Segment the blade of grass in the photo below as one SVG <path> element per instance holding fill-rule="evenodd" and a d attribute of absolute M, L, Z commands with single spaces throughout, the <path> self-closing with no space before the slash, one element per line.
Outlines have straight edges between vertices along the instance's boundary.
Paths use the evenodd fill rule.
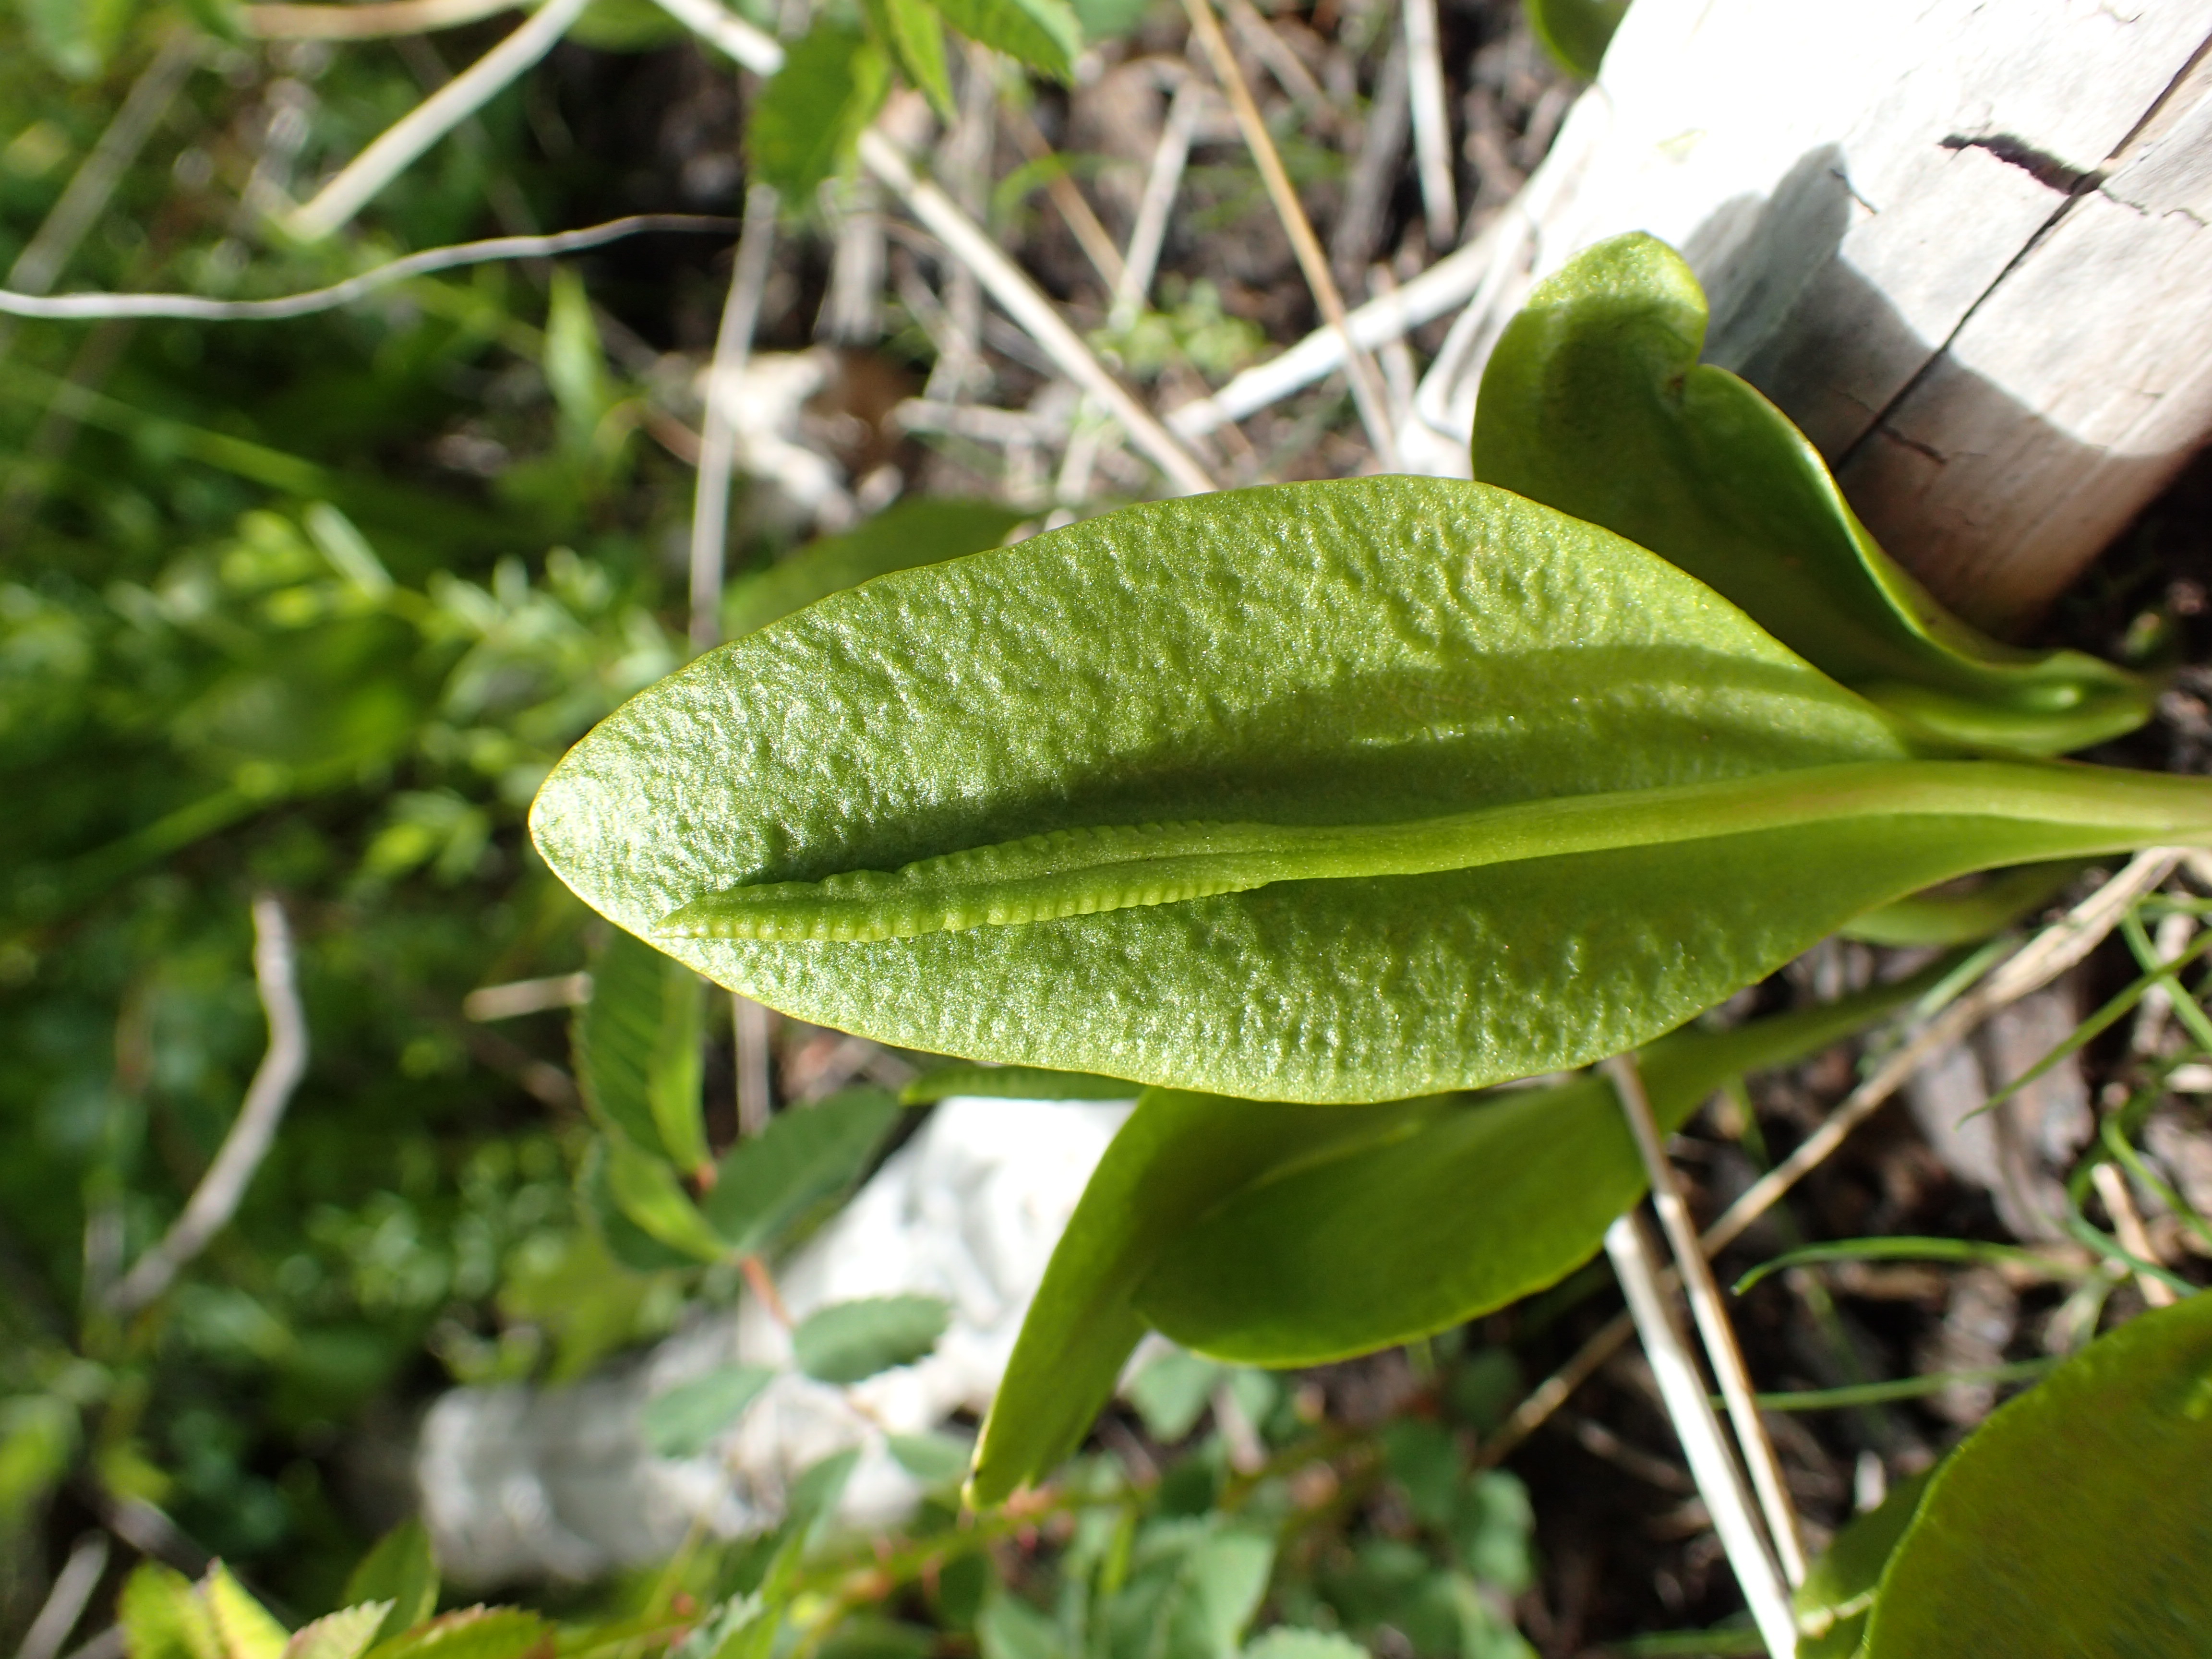
<path fill-rule="evenodd" d="M 1795 1267 L 1826 1263 L 1869 1261 L 1920 1261 L 1964 1264 L 2013 1266 L 2059 1279 L 2079 1277 L 2076 1267 L 2022 1247 L 1947 1237 L 1891 1236 L 1818 1243 L 1794 1249 L 1758 1266 L 1741 1276 L 1731 1287 L 1731 1294 L 1740 1296 L 1773 1274 Z"/>
<path fill-rule="evenodd" d="M 1801 1412 L 1844 1408 L 1923 1397 L 1955 1384 L 1997 1383 L 2031 1380 L 2042 1376 L 2059 1362 L 2056 1357 L 2022 1361 L 1992 1368 L 1935 1373 L 1886 1382 L 1851 1385 L 1827 1389 L 1761 1394 L 1757 1401 L 1763 1409 L 1788 1412 Z"/>

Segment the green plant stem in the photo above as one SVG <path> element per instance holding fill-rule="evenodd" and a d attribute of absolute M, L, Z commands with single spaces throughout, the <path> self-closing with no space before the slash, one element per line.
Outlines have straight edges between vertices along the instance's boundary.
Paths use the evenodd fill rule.
<path fill-rule="evenodd" d="M 1516 861 L 1707 839 L 1858 817 L 1948 817 L 2032 822 L 2052 828 L 2054 848 L 2086 856 L 2165 843 L 2212 844 L 2212 786 L 2201 780 L 2054 763 L 1869 762 L 1798 769 L 1745 779 L 1532 801 L 1402 823 L 1327 826 L 1206 823 L 1110 826 L 1062 830 L 919 860 L 895 872 L 861 871 L 807 881 L 738 886 L 692 901 L 662 921 L 663 938 L 868 941 L 996 925 L 1018 925 L 1247 890 L 1284 881 L 1413 876 Z"/>
<path fill-rule="evenodd" d="M 2041 1358 L 1980 1370 L 1933 1374 L 1827 1389 L 1760 1394 L 1756 1401 L 1764 1409 L 1780 1411 L 1809 1411 L 1838 1408 L 1920 1397 L 1955 1383 L 2004 1382 L 2029 1380 L 2042 1375 L 2058 1362 L 2054 1358 Z"/>

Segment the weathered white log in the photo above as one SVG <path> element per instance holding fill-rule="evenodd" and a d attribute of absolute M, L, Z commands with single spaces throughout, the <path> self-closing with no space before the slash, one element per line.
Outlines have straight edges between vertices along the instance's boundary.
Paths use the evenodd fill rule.
<path fill-rule="evenodd" d="M 1564 127 L 1517 262 L 1420 405 L 1442 436 L 1462 442 L 1487 338 L 1533 282 L 1604 236 L 1643 228 L 1682 249 L 1714 301 L 1707 358 L 1741 372 L 1794 416 L 1836 465 L 1854 505 L 1887 547 L 1961 611 L 1998 629 L 2026 620 L 2069 583 L 2212 432 L 2212 0 L 1635 0 L 1593 86 Z"/>

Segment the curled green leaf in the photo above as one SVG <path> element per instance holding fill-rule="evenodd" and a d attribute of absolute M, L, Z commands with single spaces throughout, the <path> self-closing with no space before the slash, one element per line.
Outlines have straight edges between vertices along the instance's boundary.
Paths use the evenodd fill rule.
<path fill-rule="evenodd" d="M 1868 909 L 1970 870 L 2212 836 L 2212 784 L 2047 763 L 1927 761 L 1892 718 L 1810 667 L 1690 575 L 1599 527 L 1480 483 L 1385 478 L 1275 487 L 1138 507 L 972 556 L 878 577 L 709 653 L 635 699 L 568 753 L 538 795 L 532 830 L 550 866 L 595 908 L 640 934 L 711 895 L 665 948 L 720 982 L 797 1016 L 911 1048 L 1276 1100 L 1375 1101 L 1503 1081 L 1617 1054 L 1667 1031 Z M 1141 825 L 1236 825 L 1154 836 Z M 1169 901 L 1169 879 L 1212 896 Z"/>
<path fill-rule="evenodd" d="M 1504 332 L 1484 374 L 1473 434 L 1475 476 L 1622 533 L 1710 584 L 1818 666 L 1934 735 L 1971 749 L 2057 755 L 2130 731 L 2148 717 L 2155 689 L 2135 675 L 2075 651 L 2018 651 L 1988 638 L 1951 614 L 1882 550 L 1853 514 L 1819 453 L 1778 410 L 1735 374 L 1698 360 L 1708 325 L 1705 295 L 1680 254 L 1651 236 L 1631 233 L 1590 247 L 1540 284 Z"/>

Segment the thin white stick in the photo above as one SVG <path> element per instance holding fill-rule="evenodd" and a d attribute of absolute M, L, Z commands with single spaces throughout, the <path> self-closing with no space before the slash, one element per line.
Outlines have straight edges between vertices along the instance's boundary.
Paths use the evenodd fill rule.
<path fill-rule="evenodd" d="M 16 1659 L 52 1659 L 77 1624 L 108 1562 L 109 1547 L 106 1534 L 94 1532 L 76 1541 L 19 1648 Z"/>
<path fill-rule="evenodd" d="M 309 202 L 295 211 L 283 222 L 290 234 L 306 243 L 321 240 L 344 225 L 418 157 L 547 54 L 586 8 L 591 0 L 548 0 L 493 48 L 380 135 Z"/>
<path fill-rule="evenodd" d="M 283 320 L 336 309 L 392 283 L 438 271 L 501 261 L 540 258 L 594 248 L 634 235 L 647 234 L 726 234 L 736 226 L 727 218 L 709 216 L 641 215 L 553 234 L 506 236 L 425 250 L 380 265 L 336 284 L 300 293 L 252 301 L 221 301 L 173 293 L 79 294 L 46 298 L 0 289 L 0 315 L 47 320 L 99 320 L 121 319 L 172 319 L 204 321 Z"/>
<path fill-rule="evenodd" d="M 1747 1372 L 1674 1170 L 1666 1154 L 1635 1058 L 1632 1053 L 1609 1060 L 1603 1068 L 1613 1085 L 1645 1167 L 1654 1203 L 1756 1492 L 1770 1540 L 1790 1588 L 1803 1583 L 1807 1565 L 1796 1516 L 1771 1442 L 1759 1415 Z"/>
<path fill-rule="evenodd" d="M 748 70 L 765 77 L 781 69 L 787 54 L 777 40 L 714 0 L 655 0 L 661 9 L 691 29 L 696 34 Z"/>
<path fill-rule="evenodd" d="M 1192 143 L 1203 116 L 1205 89 L 1195 76 L 1186 76 L 1177 88 L 1169 108 L 1139 201 L 1109 316 L 1109 328 L 1127 328 L 1146 305 Z"/>
<path fill-rule="evenodd" d="M 773 186 L 756 184 L 748 191 L 744 222 L 708 377 L 692 515 L 690 554 L 690 637 L 694 651 L 705 651 L 719 639 L 720 597 L 723 590 L 730 490 L 736 452 L 735 431 L 727 411 L 727 398 L 749 356 L 766 283 L 779 198 Z"/>
<path fill-rule="evenodd" d="M 2112 1218 L 2121 1247 L 2140 1261 L 2157 1263 L 2160 1260 L 2118 1166 L 2107 1162 L 2096 1164 L 2091 1179 Z M 2138 1288 L 2148 1307 L 2160 1308 L 2172 1305 L 2178 1297 L 2172 1287 L 2150 1273 L 2138 1271 L 2135 1275 Z"/>
<path fill-rule="evenodd" d="M 1404 32 L 1408 54 L 1410 112 L 1429 242 L 1437 249 L 1449 246 L 1457 234 L 1458 219 L 1436 0 L 1402 0 Z"/>
<path fill-rule="evenodd" d="M 279 1124 L 306 1067 L 308 1048 L 307 1025 L 297 993 L 292 943 L 283 907 L 273 896 L 264 893 L 253 900 L 255 980 L 269 1029 L 268 1045 L 232 1125 L 210 1167 L 164 1237 L 147 1251 L 104 1298 L 110 1312 L 126 1317 L 155 1299 L 234 1217 L 254 1173 L 270 1149 Z"/>
<path fill-rule="evenodd" d="M 1324 325 L 1279 355 L 1237 374 L 1216 393 L 1171 410 L 1164 418 L 1171 431 L 1192 441 L 1231 422 L 1241 421 L 1334 372 L 1344 362 L 1343 341 L 1334 328 Z M 1480 286 L 1495 246 L 1496 222 L 1475 240 L 1421 272 L 1389 295 L 1372 299 L 1348 313 L 1346 320 L 1352 339 L 1368 351 L 1406 334 L 1464 302 Z"/>
<path fill-rule="evenodd" d="M 472 22 L 506 10 L 520 9 L 525 0 L 372 0 L 372 3 L 346 4 L 261 3 L 243 5 L 236 13 L 244 33 L 262 39 L 318 40 L 368 40 L 420 33 Z"/>
<path fill-rule="evenodd" d="M 115 189 L 169 107 L 198 55 L 197 38 L 181 31 L 171 35 L 126 95 L 123 104 L 8 271 L 5 288 L 27 295 L 46 295 L 107 205 Z M 0 332 L 0 353 L 6 351 L 7 336 Z"/>
<path fill-rule="evenodd" d="M 762 1004 L 732 992 L 732 1003 L 736 1109 L 739 1134 L 749 1137 L 757 1134 L 768 1126 L 772 1109 L 771 1055 L 769 1050 L 769 1011 Z"/>
<path fill-rule="evenodd" d="M 872 128 L 861 135 L 859 146 L 861 162 L 902 197 L 915 216 L 979 281 L 1069 378 L 1093 395 L 1121 422 L 1133 441 L 1182 494 L 1208 493 L 1216 487 L 1208 474 L 1175 437 L 1110 374 L 1048 300 L 989 237 L 936 185 L 916 178 L 905 155 L 879 132 Z"/>
<path fill-rule="evenodd" d="M 507 982 L 478 988 L 466 994 L 461 1004 L 463 1017 L 474 1023 L 489 1023 L 555 1009 L 581 1006 L 590 1000 L 594 986 L 591 974 L 580 972 Z"/>
<path fill-rule="evenodd" d="M 1632 1210 L 1614 1221 L 1605 1234 L 1605 1247 L 1617 1273 L 1663 1401 L 1703 1498 L 1771 1659 L 1793 1659 L 1797 1633 L 1787 1588 L 1769 1553 L 1703 1382 L 1667 1308 L 1639 1215 Z"/>

